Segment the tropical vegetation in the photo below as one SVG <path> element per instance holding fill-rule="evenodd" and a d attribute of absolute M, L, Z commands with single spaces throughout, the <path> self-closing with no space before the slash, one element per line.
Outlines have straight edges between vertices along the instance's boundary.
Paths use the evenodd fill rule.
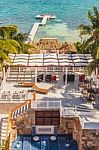
<path fill-rule="evenodd" d="M 91 53 L 94 59 L 94 61 L 89 65 L 88 70 L 89 68 L 89 73 L 91 73 L 95 68 L 99 66 L 99 12 L 97 8 L 95 6 L 93 9 L 93 14 L 89 9 L 88 14 L 88 18 L 90 22 L 90 24 L 88 25 L 82 24 L 77 28 L 80 30 L 80 34 L 81 42 L 77 42 L 75 45 L 78 51 L 78 53 Z"/>
<path fill-rule="evenodd" d="M 9 56 L 8 58 L 9 53 L 29 53 L 28 49 L 32 47 L 30 45 L 25 43 L 26 37 L 27 39 L 27 34 L 25 33 L 18 33 L 18 27 L 14 25 L 10 25 L 8 26 L 1 26 L 0 29 L 0 67 L 1 69 L 4 61 L 4 60 L 9 61 L 10 61 Z"/>

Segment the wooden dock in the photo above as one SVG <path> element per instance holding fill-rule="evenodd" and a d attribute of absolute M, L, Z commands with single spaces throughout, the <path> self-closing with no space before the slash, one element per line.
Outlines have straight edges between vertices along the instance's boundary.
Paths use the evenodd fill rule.
<path fill-rule="evenodd" d="M 49 19 L 53 19 L 51 15 L 51 18 L 49 15 L 46 15 L 42 16 L 42 22 L 38 23 L 34 23 L 34 24 L 30 32 L 26 41 L 26 43 L 32 43 L 32 42 L 34 39 L 36 34 L 39 27 L 40 26 L 46 25 L 47 20 Z M 40 16 L 40 18 L 41 18 L 41 17 Z"/>
<path fill-rule="evenodd" d="M 34 24 L 28 36 L 26 43 L 32 43 L 32 41 L 33 41 L 38 29 L 39 25 L 39 23 L 34 23 Z"/>

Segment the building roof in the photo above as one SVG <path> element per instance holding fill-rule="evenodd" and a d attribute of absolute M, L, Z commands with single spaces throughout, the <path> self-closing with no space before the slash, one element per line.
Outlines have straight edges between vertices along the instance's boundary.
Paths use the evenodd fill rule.
<path fill-rule="evenodd" d="M 9 56 L 11 60 L 12 63 L 9 65 L 16 65 L 31 66 L 74 66 L 78 67 L 80 66 L 84 67 L 88 66 L 89 63 L 93 61 L 93 59 L 91 55 L 92 54 L 60 54 L 52 53 L 54 54 L 48 53 L 46 54 L 9 54 Z"/>

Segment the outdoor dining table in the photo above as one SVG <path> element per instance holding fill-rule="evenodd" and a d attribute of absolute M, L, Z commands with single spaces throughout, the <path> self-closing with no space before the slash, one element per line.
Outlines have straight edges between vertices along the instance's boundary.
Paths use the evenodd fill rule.
<path fill-rule="evenodd" d="M 18 93 L 14 93 L 12 96 L 12 99 L 20 99 L 20 95 Z"/>
<path fill-rule="evenodd" d="M 8 94 L 2 94 L 1 96 L 1 100 L 7 100 L 7 101 L 11 99 L 10 95 Z"/>

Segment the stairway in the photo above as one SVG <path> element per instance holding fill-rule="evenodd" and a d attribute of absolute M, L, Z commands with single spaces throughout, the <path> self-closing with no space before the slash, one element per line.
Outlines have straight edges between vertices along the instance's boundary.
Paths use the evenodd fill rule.
<path fill-rule="evenodd" d="M 1 121 L 0 134 L 0 136 L 1 140 L 5 140 L 6 138 L 6 133 L 8 121 L 8 120 L 7 116 L 6 118 L 2 118 Z"/>
<path fill-rule="evenodd" d="M 28 100 L 22 104 L 18 105 L 20 106 L 15 108 L 17 109 L 12 109 L 14 110 L 10 111 L 8 116 L 4 118 L 1 118 L 0 127 L 0 139 L 2 142 L 1 143 L 0 150 L 1 150 L 2 147 L 4 149 L 6 146 L 10 148 L 7 149 L 11 150 L 12 142 L 13 138 L 12 140 L 12 136 L 14 135 L 10 134 L 11 132 L 10 133 L 11 129 L 11 120 L 21 115 L 22 114 L 26 113 L 27 110 L 28 112 L 30 108 L 31 110 L 31 101 L 33 100 L 30 99 Z M 9 138 L 9 134 L 11 135 Z M 35 99 L 35 96 L 34 97 Z"/>

